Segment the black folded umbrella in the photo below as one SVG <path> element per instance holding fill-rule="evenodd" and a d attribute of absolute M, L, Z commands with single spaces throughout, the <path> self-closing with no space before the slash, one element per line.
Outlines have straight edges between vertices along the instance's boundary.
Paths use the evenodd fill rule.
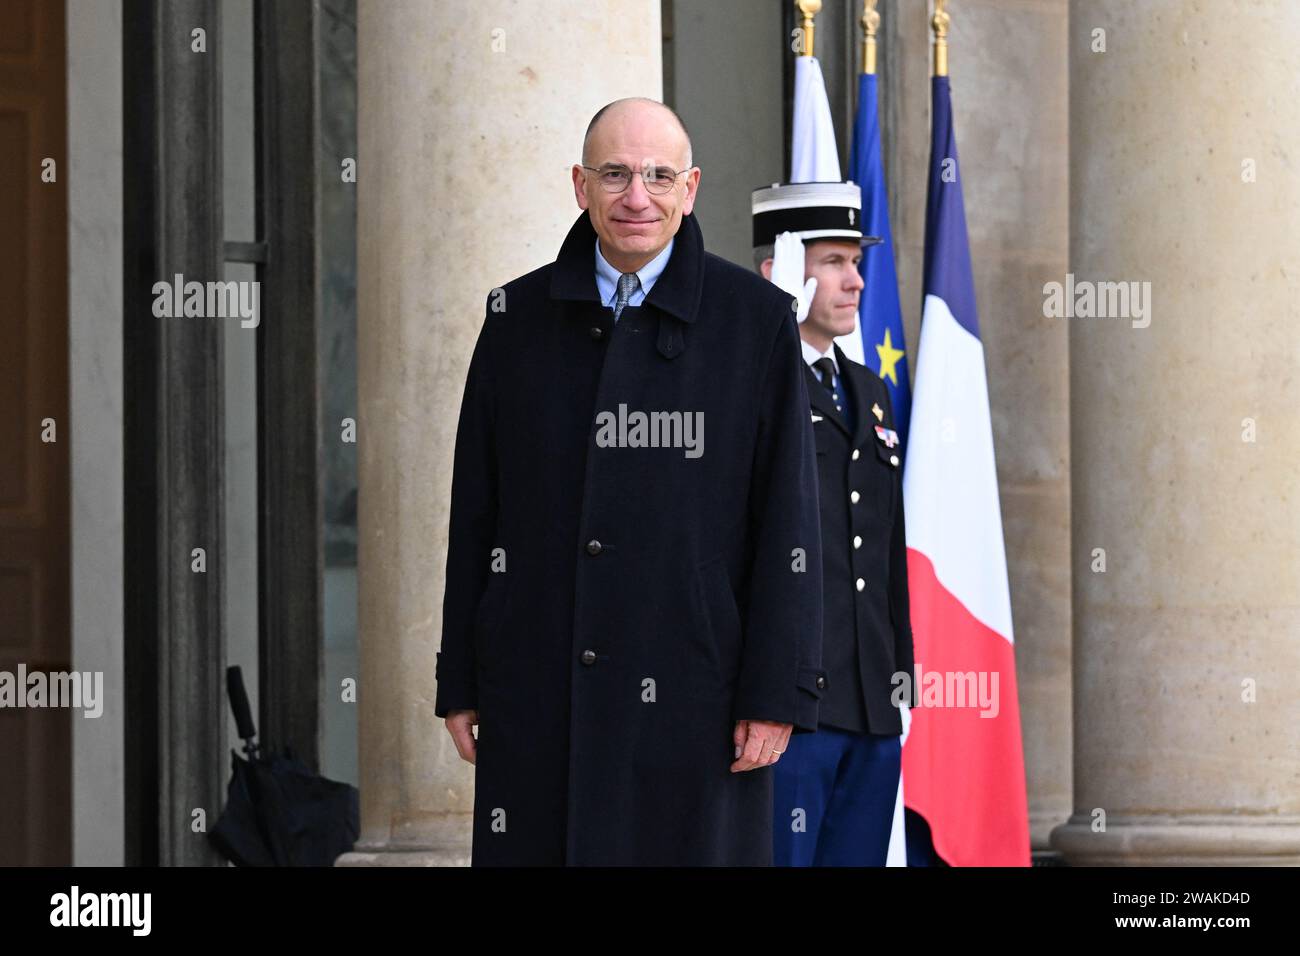
<path fill-rule="evenodd" d="M 221 854 L 238 866 L 331 866 L 340 854 L 351 850 L 359 834 L 359 790 L 348 784 L 328 779 L 312 771 L 286 746 L 283 755 L 262 756 L 239 666 L 227 668 L 227 690 L 247 759 L 232 750 L 232 773 L 226 806 L 208 837 Z"/>

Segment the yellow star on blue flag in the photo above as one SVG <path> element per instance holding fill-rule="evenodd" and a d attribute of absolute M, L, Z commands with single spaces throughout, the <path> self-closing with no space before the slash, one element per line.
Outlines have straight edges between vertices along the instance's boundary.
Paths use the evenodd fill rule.
<path fill-rule="evenodd" d="M 887 326 L 884 330 L 883 342 L 876 345 L 876 350 L 880 361 L 879 372 L 880 378 L 889 380 L 896 388 L 899 384 L 896 367 L 899 360 L 905 355 L 904 351 L 893 347 L 891 337 L 891 331 Z"/>

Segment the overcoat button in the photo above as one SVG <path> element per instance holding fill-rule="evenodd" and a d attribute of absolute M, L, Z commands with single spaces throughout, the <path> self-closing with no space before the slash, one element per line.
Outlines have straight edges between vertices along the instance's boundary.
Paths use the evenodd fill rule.
<path fill-rule="evenodd" d="M 816 685 L 818 689 L 824 689 L 826 685 L 826 681 L 824 677 L 819 676 L 816 681 Z"/>
<path fill-rule="evenodd" d="M 597 326 L 590 329 L 590 335 L 592 339 L 598 341 L 602 339 L 604 334 L 603 329 Z"/>
<path fill-rule="evenodd" d="M 852 460 L 857 461 L 860 457 L 860 449 L 854 449 L 851 456 Z"/>
<path fill-rule="evenodd" d="M 850 497 L 851 503 L 856 504 L 860 499 L 860 494 L 856 491 L 852 491 Z"/>
<path fill-rule="evenodd" d="M 864 590 L 865 586 L 865 582 L 863 578 L 858 578 L 855 583 L 856 589 L 860 592 Z"/>
<path fill-rule="evenodd" d="M 897 455 L 892 455 L 890 458 L 891 465 L 896 467 L 899 463 L 899 459 Z"/>
<path fill-rule="evenodd" d="M 593 650 L 587 649 L 582 652 L 581 657 L 581 661 L 584 665 L 589 666 L 593 665 L 596 661 L 596 655 Z"/>
<path fill-rule="evenodd" d="M 853 546 L 855 550 L 860 548 L 862 544 L 862 540 L 861 536 L 854 536 L 853 542 Z"/>
<path fill-rule="evenodd" d="M 587 543 L 586 548 L 587 552 L 591 555 L 598 555 L 602 550 L 602 544 L 597 540 L 593 539 Z"/>

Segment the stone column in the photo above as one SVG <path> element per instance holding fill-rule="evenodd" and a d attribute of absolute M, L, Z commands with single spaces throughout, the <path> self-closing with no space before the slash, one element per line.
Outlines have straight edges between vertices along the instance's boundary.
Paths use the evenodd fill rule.
<path fill-rule="evenodd" d="M 626 95 L 662 98 L 660 3 L 656 0 L 555 0 L 542 6 L 489 0 L 473 3 L 431 3 L 414 0 L 361 0 L 358 4 L 358 424 L 359 752 L 363 832 L 354 852 L 340 859 L 340 865 L 454 865 L 468 862 L 474 777 L 433 712 L 435 652 L 439 646 L 452 454 L 465 374 L 489 290 L 554 259 L 577 210 L 568 170 L 578 160 L 587 123 L 599 106 Z"/>
<path fill-rule="evenodd" d="M 1081 282 L 1138 282 L 1149 313 L 1112 318 L 1062 318 L 1070 327 L 1074 587 L 1074 815 L 1052 837 L 1070 864 L 1300 864 L 1300 699 L 1294 684 L 1300 669 L 1300 336 L 1295 325 L 1300 276 L 1295 257 L 1300 227 L 1300 188 L 1293 161 L 1300 149 L 1300 84 L 1293 64 L 1300 6 L 1246 2 L 1191 4 L 1175 0 L 1075 0 L 1070 23 L 1071 264 L 1077 299 Z"/>

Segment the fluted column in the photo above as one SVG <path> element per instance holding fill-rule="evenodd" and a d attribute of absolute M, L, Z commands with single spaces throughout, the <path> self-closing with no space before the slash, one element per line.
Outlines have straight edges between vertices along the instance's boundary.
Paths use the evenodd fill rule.
<path fill-rule="evenodd" d="M 1294 686 L 1300 663 L 1300 341 L 1295 318 L 1300 292 L 1300 181 L 1293 166 L 1300 151 L 1300 81 L 1294 65 L 1300 6 L 1284 3 L 1074 0 L 1070 28 L 1071 270 L 1076 291 L 1082 282 L 1137 281 L 1147 303 L 1123 316 L 1061 318 L 1070 328 L 1074 588 L 1074 815 L 1052 838 L 1071 864 L 1300 864 L 1300 698 Z"/>
<path fill-rule="evenodd" d="M 587 122 L 601 105 L 627 95 L 661 98 L 662 86 L 659 0 L 553 0 L 543 5 L 487 0 L 471 3 L 361 0 L 358 4 L 358 191 L 359 709 L 362 833 L 355 852 L 341 859 L 340 865 L 442 865 L 468 862 L 473 791 L 473 769 L 460 760 L 434 709 L 452 455 L 464 377 L 489 290 L 552 260 L 577 211 L 567 170 L 579 157 Z"/>

